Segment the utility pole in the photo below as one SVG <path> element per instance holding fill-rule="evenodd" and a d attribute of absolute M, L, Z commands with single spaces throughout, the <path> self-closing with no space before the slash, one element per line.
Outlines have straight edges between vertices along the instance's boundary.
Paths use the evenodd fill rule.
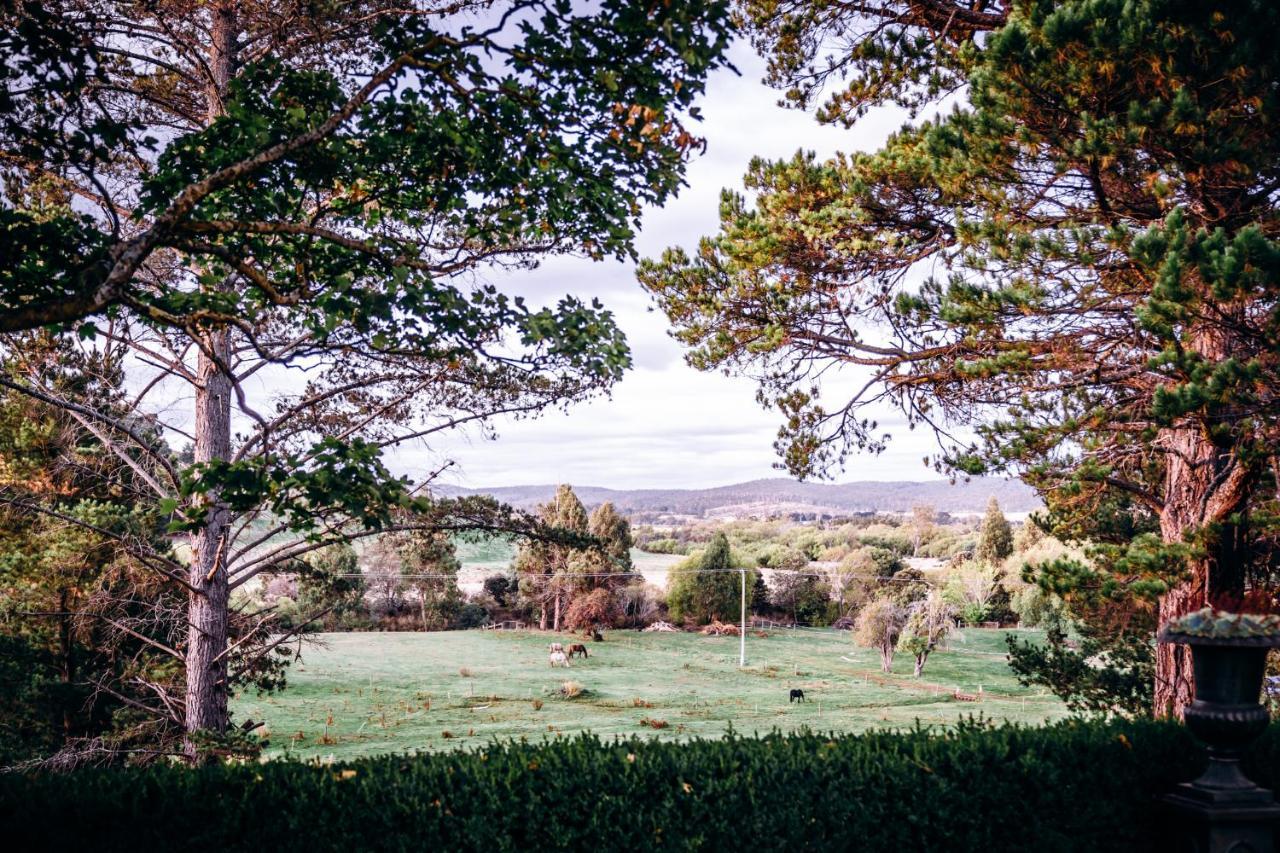
<path fill-rule="evenodd" d="M 740 569 L 741 585 L 741 604 L 740 615 L 741 619 L 740 630 L 740 667 L 745 667 L 746 663 L 745 650 L 746 622 L 746 569 Z"/>

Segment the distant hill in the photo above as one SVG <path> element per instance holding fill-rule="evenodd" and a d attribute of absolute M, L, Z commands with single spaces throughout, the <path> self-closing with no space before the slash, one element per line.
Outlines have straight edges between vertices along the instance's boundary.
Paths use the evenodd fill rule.
<path fill-rule="evenodd" d="M 785 515 L 794 513 L 845 514 L 876 512 L 908 512 L 916 504 L 931 504 L 939 511 L 953 514 L 983 512 L 990 497 L 995 495 L 1005 513 L 1023 513 L 1038 510 L 1042 505 L 1034 491 L 1021 482 L 1002 479 L 978 478 L 953 484 L 945 480 L 919 482 L 897 481 L 863 481 L 840 484 L 804 483 L 778 477 L 704 489 L 651 489 L 619 490 L 574 484 L 574 491 L 588 507 L 611 500 L 620 511 L 633 517 L 666 514 L 700 517 Z M 531 509 L 554 496 L 555 484 L 468 489 L 447 488 L 440 491 L 452 495 L 485 494 L 519 508 Z"/>

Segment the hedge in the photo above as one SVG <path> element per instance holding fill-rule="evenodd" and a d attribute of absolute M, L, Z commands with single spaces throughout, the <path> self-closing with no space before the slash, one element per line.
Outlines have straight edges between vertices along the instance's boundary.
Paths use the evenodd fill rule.
<path fill-rule="evenodd" d="M 588 736 L 533 744 L 495 744 L 476 750 L 409 757 L 389 756 L 323 766 L 291 762 L 186 769 L 178 767 L 80 771 L 69 775 L 0 773 L 0 820 L 6 849 L 290 851 L 634 849 L 871 850 L 1156 850 L 1164 818 L 1154 796 L 1199 772 L 1204 754 L 1182 727 L 1167 723 L 1070 721 L 1039 728 L 970 724 L 948 732 L 875 733 L 858 736 L 790 735 L 667 743 L 638 739 L 603 741 Z M 1257 747 L 1249 771 L 1263 785 L 1280 781 L 1280 727 L 1273 726 Z"/>

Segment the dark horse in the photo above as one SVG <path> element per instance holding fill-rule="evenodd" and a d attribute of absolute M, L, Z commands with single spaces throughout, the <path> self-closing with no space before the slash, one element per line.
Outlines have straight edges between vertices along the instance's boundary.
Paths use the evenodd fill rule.
<path fill-rule="evenodd" d="M 789 701 L 794 702 L 798 701 L 802 702 L 807 701 L 803 689 L 791 689 L 790 694 Z"/>
<path fill-rule="evenodd" d="M 568 650 L 568 657 L 573 658 L 576 654 L 584 658 L 589 657 L 587 649 L 584 644 L 572 644 Z"/>

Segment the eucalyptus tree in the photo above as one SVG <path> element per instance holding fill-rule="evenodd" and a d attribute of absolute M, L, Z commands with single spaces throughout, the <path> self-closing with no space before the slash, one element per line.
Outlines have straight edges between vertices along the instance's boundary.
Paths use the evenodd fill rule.
<path fill-rule="evenodd" d="M 501 293 L 486 277 L 496 266 L 530 266 L 547 253 L 576 252 L 599 258 L 628 256 L 642 205 L 660 203 L 678 189 L 684 163 L 699 142 L 685 127 L 709 71 L 721 63 L 727 40 L 727 11 L 717 0 L 645 5 L 609 0 L 581 10 L 558 0 L 324 3 L 55 1 L 5 3 L 0 38 L 0 168 L 8 201 L 0 211 L 0 332 L 54 325 L 101 347 L 127 347 L 134 406 L 192 445 L 193 464 L 185 467 L 147 447 L 129 424 L 23 374 L 0 377 L 4 387 L 74 412 L 119 454 L 146 453 L 148 486 L 189 542 L 190 561 L 166 565 L 180 579 L 188 600 L 184 696 L 157 707 L 192 733 L 227 730 L 229 596 L 233 589 L 327 545 L 382 530 L 529 527 L 489 502 L 435 500 L 426 486 L 391 474 L 382 451 L 502 414 L 528 415 L 605 390 L 630 363 L 625 340 L 602 305 L 569 297 L 541 309 Z"/>
<path fill-rule="evenodd" d="M 1158 612 L 1160 623 L 1261 582 L 1273 573 L 1280 413 L 1280 218 L 1280 129 L 1278 7 L 1234 0 L 1210 5 L 1182 0 L 921 0 L 857 3 L 744 0 L 740 11 L 787 103 L 816 108 L 819 121 L 856 129 L 867 111 L 886 104 L 929 113 L 869 153 L 753 161 L 745 180 L 753 200 L 729 191 L 722 198 L 720 231 L 691 254 L 675 249 L 640 271 L 700 368 L 738 371 L 758 378 L 761 399 L 783 413 L 778 446 L 787 467 L 798 476 L 829 471 L 852 450 L 880 450 L 888 439 L 866 408 L 886 402 L 940 437 L 939 468 L 958 474 L 1016 471 L 1045 495 L 1055 536 L 1095 542 L 1092 563 L 1058 563 L 1040 579 L 1061 593 Z M 1155 709 L 1178 714 L 1193 694 L 1188 650 L 1162 643 L 1156 650 Z"/>

